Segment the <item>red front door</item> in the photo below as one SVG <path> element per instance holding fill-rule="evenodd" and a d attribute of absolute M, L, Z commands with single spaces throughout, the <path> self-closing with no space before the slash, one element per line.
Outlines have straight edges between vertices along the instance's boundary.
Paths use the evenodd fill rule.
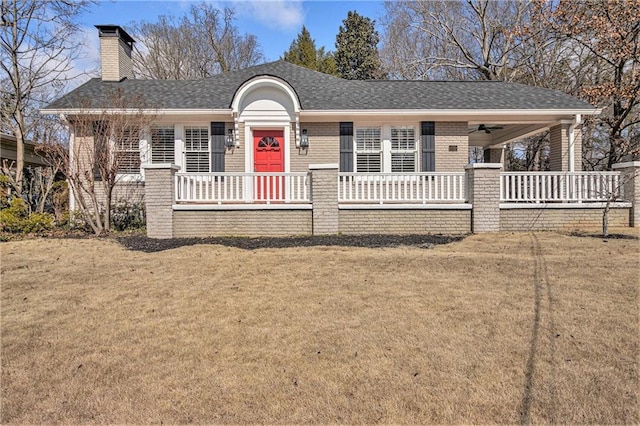
<path fill-rule="evenodd" d="M 253 134 L 254 144 L 254 171 L 258 173 L 264 172 L 275 173 L 280 173 L 284 172 L 284 136 L 282 130 L 254 130 Z M 280 200 L 284 199 L 284 176 L 257 176 L 254 187 L 256 191 L 256 200 L 263 201 Z"/>

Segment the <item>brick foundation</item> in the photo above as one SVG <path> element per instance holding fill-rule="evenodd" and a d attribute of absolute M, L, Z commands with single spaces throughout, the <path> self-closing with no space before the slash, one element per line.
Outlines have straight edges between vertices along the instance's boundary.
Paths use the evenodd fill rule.
<path fill-rule="evenodd" d="M 174 225 L 174 237 L 238 236 L 249 237 L 266 236 L 273 237 L 303 235 L 309 235 L 312 231 L 312 210 L 204 210 L 202 211 L 175 211 L 173 215 Z"/>
<path fill-rule="evenodd" d="M 457 210 L 391 209 L 376 209 L 356 210 L 340 209 L 339 214 L 339 232 L 352 235 L 357 234 L 363 235 L 368 234 L 466 234 L 471 232 L 471 210 Z"/>

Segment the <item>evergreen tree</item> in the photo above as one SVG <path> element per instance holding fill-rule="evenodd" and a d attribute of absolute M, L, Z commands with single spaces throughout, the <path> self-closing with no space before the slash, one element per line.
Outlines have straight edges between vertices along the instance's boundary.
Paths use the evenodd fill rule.
<path fill-rule="evenodd" d="M 317 50 L 315 43 L 306 27 L 303 25 L 301 32 L 291 44 L 289 50 L 284 53 L 283 59 L 288 62 L 314 70 L 330 74 L 336 74 L 336 67 L 332 52 L 325 52 L 324 46 Z"/>
<path fill-rule="evenodd" d="M 369 18 L 361 16 L 355 11 L 349 11 L 347 17 L 339 28 L 339 32 L 336 38 L 336 50 L 334 55 L 337 68 L 338 75 L 344 78 L 354 80 L 381 79 L 387 77 L 382 69 L 377 47 L 379 40 L 379 35 L 374 26 L 375 22 Z"/>

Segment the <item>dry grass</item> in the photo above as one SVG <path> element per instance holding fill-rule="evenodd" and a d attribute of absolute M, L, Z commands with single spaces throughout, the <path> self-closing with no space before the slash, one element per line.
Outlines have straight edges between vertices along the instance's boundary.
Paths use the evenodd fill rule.
<path fill-rule="evenodd" d="M 638 296 L 640 243 L 636 240 L 602 240 L 549 233 L 474 235 L 463 241 L 429 250 L 405 247 L 378 249 L 346 248 L 264 249 L 249 251 L 219 246 L 193 246 L 151 254 L 127 251 L 110 240 L 29 240 L 0 244 L 2 259 L 2 356 L 1 423 L 345 423 L 639 423 L 639 388 Z"/>

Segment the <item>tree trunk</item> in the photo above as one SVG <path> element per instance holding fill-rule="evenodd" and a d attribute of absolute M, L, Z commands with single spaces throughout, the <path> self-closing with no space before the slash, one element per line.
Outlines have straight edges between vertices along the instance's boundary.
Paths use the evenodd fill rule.
<path fill-rule="evenodd" d="M 603 212 L 602 225 L 602 230 L 603 238 L 607 238 L 609 235 L 608 227 L 609 225 L 609 213 L 610 209 L 611 201 L 609 198 L 606 203 L 605 208 Z"/>

